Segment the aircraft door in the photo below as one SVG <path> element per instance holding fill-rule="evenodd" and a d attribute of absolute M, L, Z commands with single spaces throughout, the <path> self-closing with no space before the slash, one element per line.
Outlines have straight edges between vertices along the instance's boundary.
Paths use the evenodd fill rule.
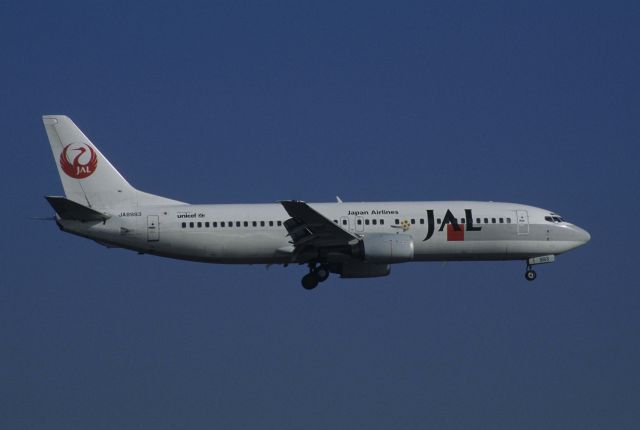
<path fill-rule="evenodd" d="M 147 218 L 147 234 L 149 242 L 154 241 L 159 241 L 159 216 L 155 215 L 149 215 Z"/>
<path fill-rule="evenodd" d="M 525 210 L 516 210 L 517 232 L 518 235 L 522 235 L 529 234 L 529 227 L 528 212 Z"/>
<path fill-rule="evenodd" d="M 355 228 L 356 232 L 364 232 L 364 221 L 363 217 L 358 216 L 356 217 L 355 218 Z"/>

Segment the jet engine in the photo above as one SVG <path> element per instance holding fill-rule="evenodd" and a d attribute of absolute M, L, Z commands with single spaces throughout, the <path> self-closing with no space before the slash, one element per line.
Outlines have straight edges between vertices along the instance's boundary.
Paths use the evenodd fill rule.
<path fill-rule="evenodd" d="M 356 246 L 356 251 L 354 254 L 368 263 L 397 263 L 411 261 L 414 257 L 414 246 L 413 239 L 410 235 L 404 234 L 386 234 L 367 234 Z"/>

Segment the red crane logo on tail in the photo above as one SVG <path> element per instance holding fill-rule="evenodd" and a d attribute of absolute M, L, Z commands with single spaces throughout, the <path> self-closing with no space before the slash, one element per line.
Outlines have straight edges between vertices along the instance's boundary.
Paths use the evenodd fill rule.
<path fill-rule="evenodd" d="M 93 174 L 97 166 L 98 162 L 97 156 L 93 148 L 86 144 L 82 143 L 72 143 L 65 146 L 60 156 L 60 165 L 63 171 L 70 177 L 77 179 L 83 179 Z M 78 153 L 70 161 L 69 157 L 74 155 L 74 151 Z"/>

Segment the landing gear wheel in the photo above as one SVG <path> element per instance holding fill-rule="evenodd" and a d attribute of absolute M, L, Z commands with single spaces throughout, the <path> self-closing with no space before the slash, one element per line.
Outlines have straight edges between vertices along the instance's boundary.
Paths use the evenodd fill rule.
<path fill-rule="evenodd" d="M 528 281 L 532 281 L 536 279 L 537 275 L 535 271 L 531 269 L 528 269 L 525 273 L 525 277 Z"/>
<path fill-rule="evenodd" d="M 317 277 L 319 282 L 323 282 L 327 280 L 329 276 L 330 272 L 325 267 L 321 266 L 315 270 L 315 273 Z"/>
<path fill-rule="evenodd" d="M 315 288 L 318 284 L 319 283 L 319 279 L 315 272 L 311 272 L 303 277 L 301 282 L 303 287 L 307 290 L 311 290 Z"/>

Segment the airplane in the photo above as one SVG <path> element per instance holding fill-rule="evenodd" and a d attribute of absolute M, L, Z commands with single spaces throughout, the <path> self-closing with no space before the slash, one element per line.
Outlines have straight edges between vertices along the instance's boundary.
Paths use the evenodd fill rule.
<path fill-rule="evenodd" d="M 590 234 L 552 211 L 522 204 L 472 201 L 350 202 L 312 203 L 296 200 L 285 200 L 270 204 L 190 204 L 137 190 L 121 175 L 69 117 L 62 115 L 44 115 L 43 120 L 65 195 L 44 197 L 54 209 L 56 223 L 62 231 L 94 240 L 100 244 L 170 258 L 223 264 L 307 265 L 308 271 L 302 279 L 302 286 L 309 291 L 334 273 L 343 278 L 387 277 L 392 264 L 421 261 L 469 261 L 522 260 L 526 263 L 525 278 L 531 282 L 537 277 L 533 265 L 555 262 L 556 256 L 585 244 L 590 240 Z"/>

